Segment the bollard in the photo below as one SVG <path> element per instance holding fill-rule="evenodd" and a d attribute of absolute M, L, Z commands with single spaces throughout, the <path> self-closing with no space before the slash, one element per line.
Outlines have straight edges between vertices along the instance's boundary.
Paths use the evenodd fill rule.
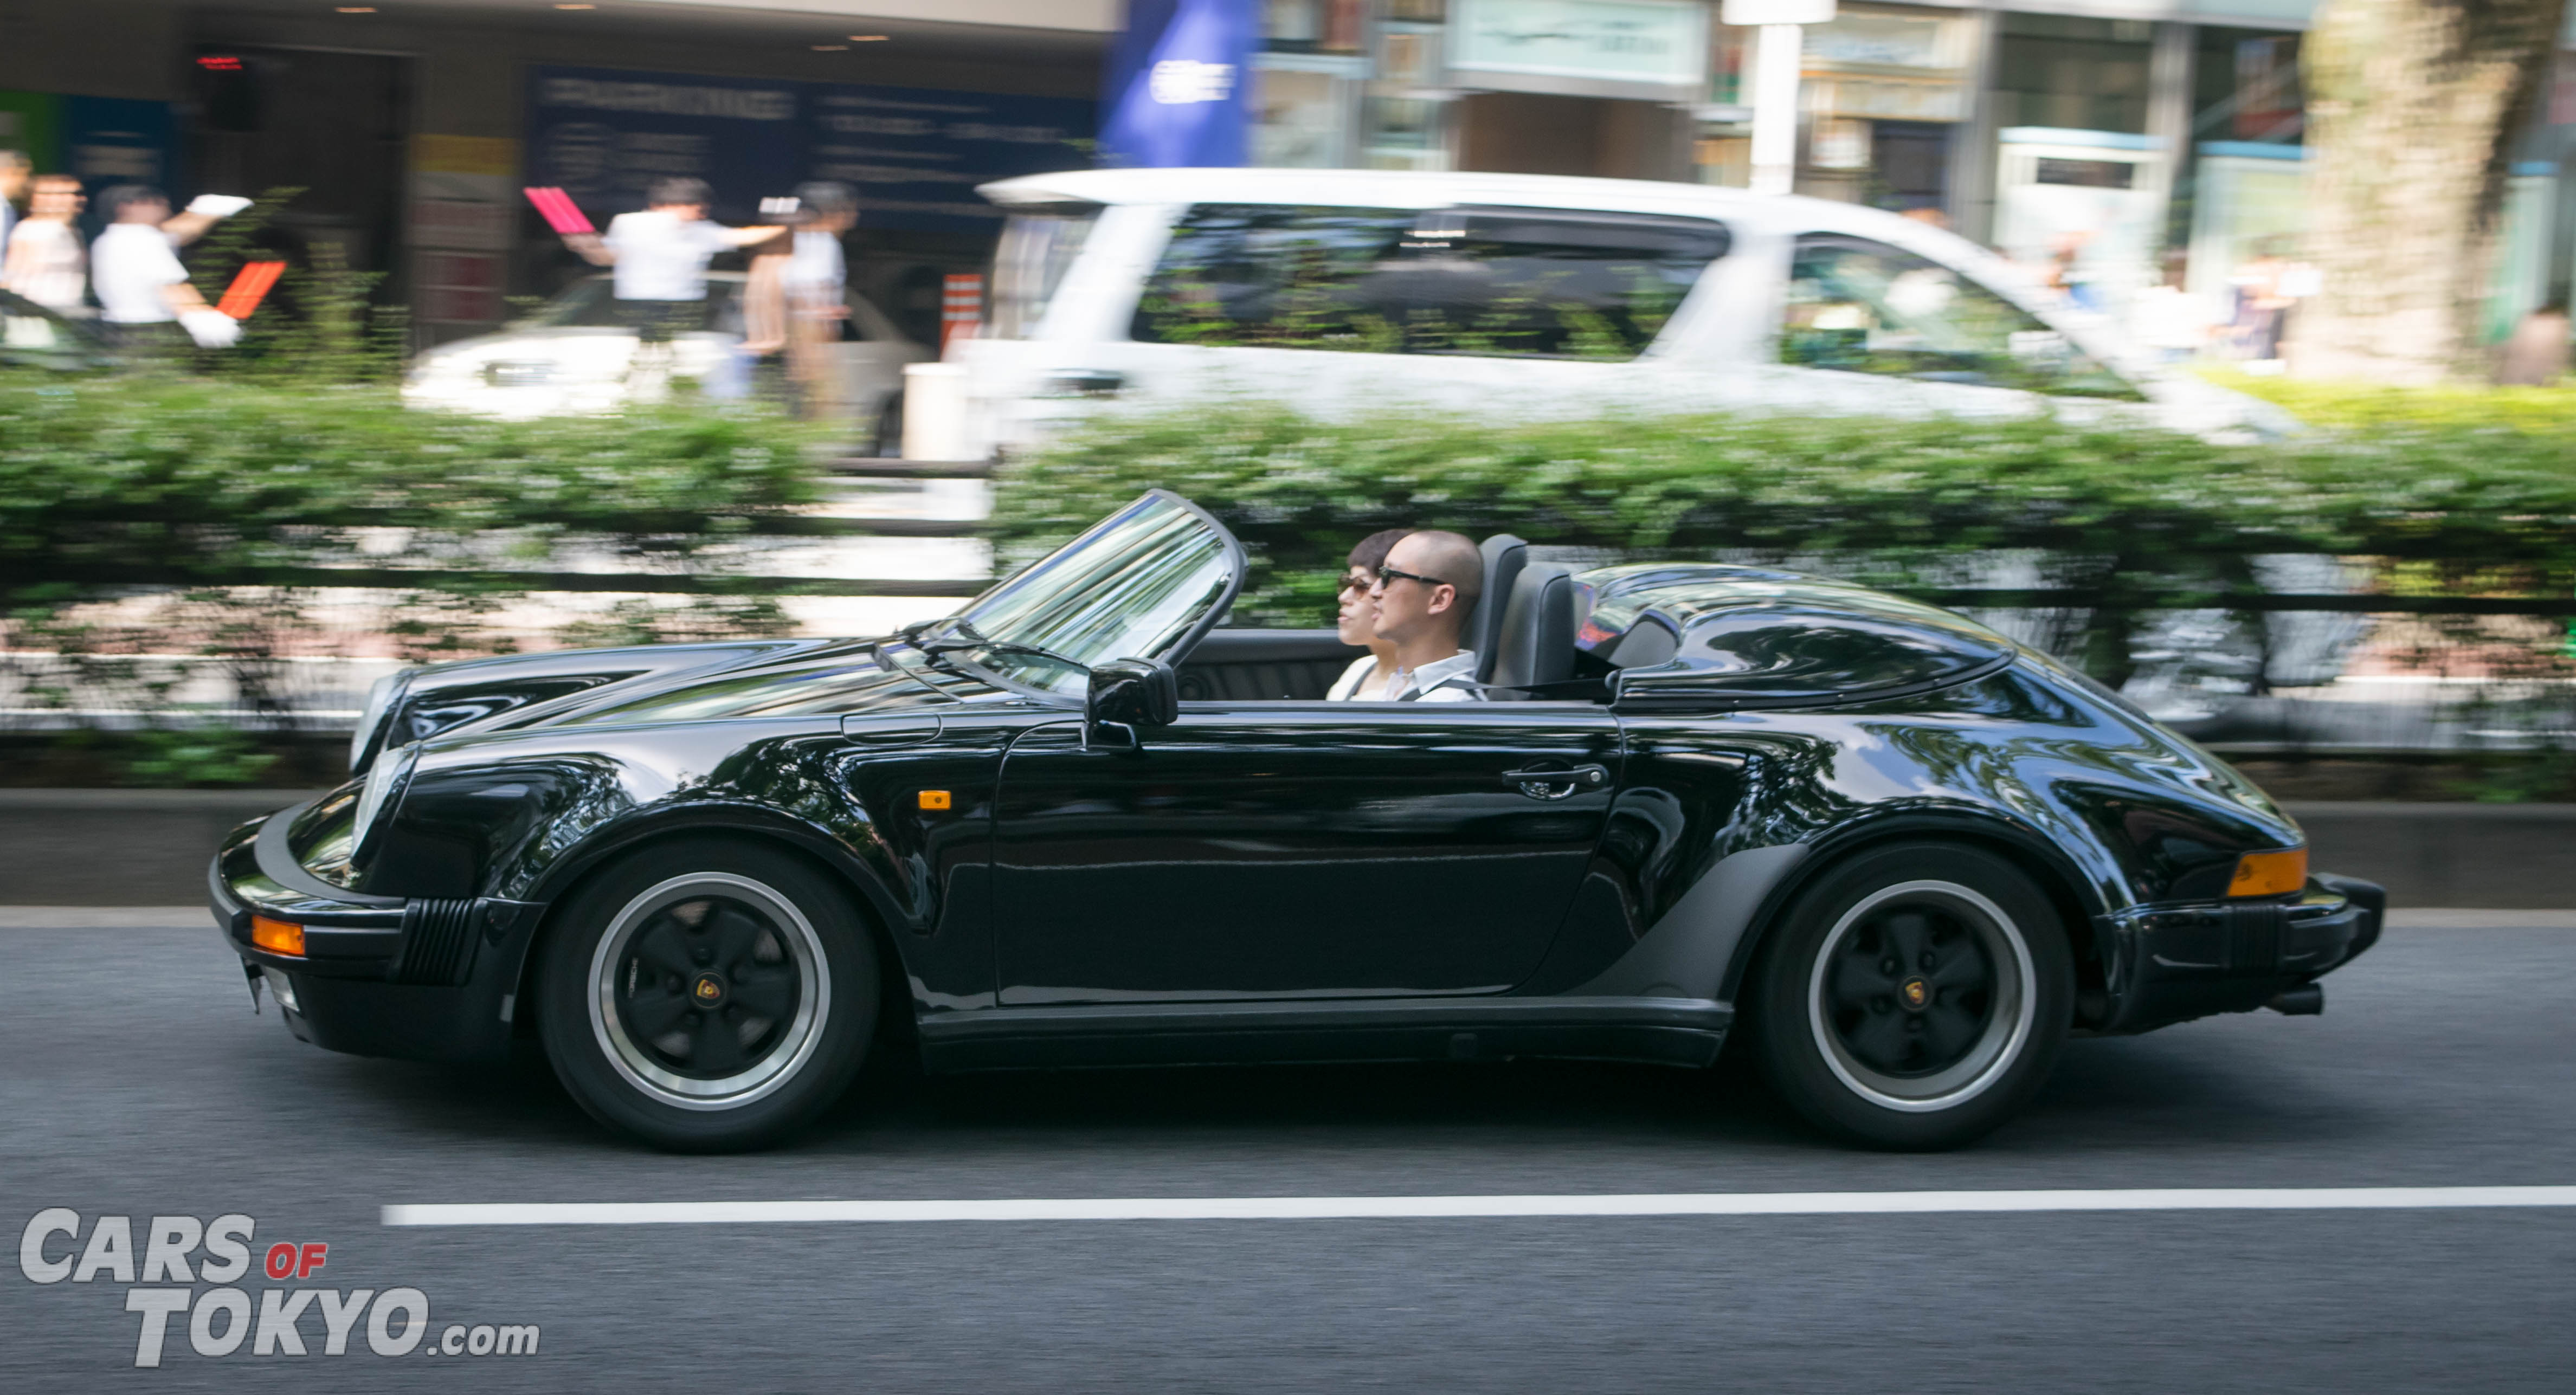
<path fill-rule="evenodd" d="M 956 460 L 966 458 L 966 371 L 962 366 L 939 363 L 914 363 L 905 366 L 901 456 L 909 460 Z"/>

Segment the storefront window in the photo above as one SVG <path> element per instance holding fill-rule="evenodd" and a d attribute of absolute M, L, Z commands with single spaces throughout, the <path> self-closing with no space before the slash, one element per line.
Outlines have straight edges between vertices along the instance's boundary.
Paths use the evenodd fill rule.
<path fill-rule="evenodd" d="M 2135 389 L 2084 354 L 2034 316 L 1948 267 L 1890 246 L 1840 235 L 1819 234 L 1801 238 L 1795 251 L 1780 347 L 1781 362 L 1797 366 L 2076 396 L 2138 399 Z"/>
<path fill-rule="evenodd" d="M 2147 130 L 2148 78 L 2152 25 L 2144 21 L 2095 19 L 2076 16 L 2010 13 L 2003 14 L 1996 84 L 2001 126 L 2142 134 Z"/>
<path fill-rule="evenodd" d="M 1252 104 L 1251 152 L 1253 164 L 1269 167 L 1330 168 L 1345 165 L 1346 79 L 1332 73 L 1257 64 Z"/>
<path fill-rule="evenodd" d="M 1269 51 L 1303 53 L 1355 53 L 1361 50 L 1367 0 L 1263 0 L 1263 47 Z"/>
<path fill-rule="evenodd" d="M 1510 209 L 1408 210 L 1199 205 L 1180 222 L 1142 298 L 1131 332 L 1139 342 L 1364 352 L 1626 361 L 1645 351 L 1728 239 L 1722 225 L 1702 219 Z"/>

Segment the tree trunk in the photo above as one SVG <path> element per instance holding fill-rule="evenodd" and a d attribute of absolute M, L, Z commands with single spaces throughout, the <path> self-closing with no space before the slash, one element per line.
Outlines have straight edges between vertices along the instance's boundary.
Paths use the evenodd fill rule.
<path fill-rule="evenodd" d="M 2322 273 L 2322 289 L 2294 310 L 2285 358 L 2296 376 L 2420 383 L 2478 369 L 2477 323 L 2492 267 L 2512 150 L 2550 66 L 2565 0 L 2324 0 L 2304 46 L 2303 63 L 2311 160 L 2306 259 Z"/>

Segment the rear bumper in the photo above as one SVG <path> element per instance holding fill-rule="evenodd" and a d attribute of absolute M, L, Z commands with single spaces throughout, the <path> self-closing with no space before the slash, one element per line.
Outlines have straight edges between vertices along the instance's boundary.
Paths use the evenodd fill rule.
<path fill-rule="evenodd" d="M 2254 1010 L 2352 960 L 2378 941 L 2385 921 L 2386 893 L 2378 884 L 2322 874 L 2296 899 L 2145 907 L 2103 918 L 2100 939 L 2111 1015 L 2098 1031 L 2130 1034 L 2211 1014 Z"/>
<path fill-rule="evenodd" d="M 208 870 L 210 908 L 227 947 L 251 970 L 282 974 L 294 989 L 295 1006 L 279 1005 L 295 1036 L 328 1049 L 354 1054 L 438 1061 L 495 1061 L 507 1055 L 520 971 L 543 907 L 499 898 L 445 899 L 380 897 L 339 891 L 309 876 L 285 853 L 282 831 L 295 809 L 244 825 L 228 838 Z M 255 914 L 303 926 L 307 953 L 300 956 L 274 954 L 251 944 L 251 922 Z"/>

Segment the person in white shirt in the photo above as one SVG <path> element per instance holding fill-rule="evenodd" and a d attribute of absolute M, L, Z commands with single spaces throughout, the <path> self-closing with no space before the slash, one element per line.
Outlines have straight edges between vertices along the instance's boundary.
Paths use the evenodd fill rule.
<path fill-rule="evenodd" d="M 1475 680 L 1477 654 L 1460 647 L 1464 624 L 1477 602 L 1483 579 L 1483 559 L 1475 544 L 1462 535 L 1443 531 L 1422 531 L 1407 535 L 1391 549 L 1371 593 L 1379 611 L 1374 634 L 1394 646 L 1395 668 L 1383 694 L 1383 700 L 1445 702 L 1485 700 Z"/>
<path fill-rule="evenodd" d="M 846 185 L 820 180 L 800 186 L 796 192 L 799 216 L 782 276 L 788 317 L 788 371 L 810 417 L 820 420 L 837 416 L 842 405 L 837 360 L 828 347 L 838 341 L 849 312 L 846 296 L 846 263 L 842 240 L 859 218 L 855 196 Z"/>
<path fill-rule="evenodd" d="M 647 209 L 614 217 L 606 234 L 568 234 L 566 240 L 576 252 L 595 265 L 613 267 L 613 294 L 646 342 L 666 342 L 675 327 L 692 327 L 706 296 L 706 270 L 716 254 L 765 241 L 782 231 L 776 226 L 729 228 L 705 220 L 706 208 L 712 196 L 704 181 L 692 178 L 669 178 L 656 181 L 647 192 Z"/>
<path fill-rule="evenodd" d="M 225 348 L 239 339 L 240 323 L 207 305 L 190 281 L 174 251 L 251 203 L 250 199 L 215 195 L 201 195 L 181 214 L 173 217 L 166 194 L 147 185 L 118 185 L 102 193 L 99 202 L 110 224 L 92 245 L 90 259 L 91 284 L 101 309 L 101 319 L 119 328 L 118 339 L 130 348 L 171 344 L 169 332 L 157 328 L 175 323 L 202 348 Z"/>
<path fill-rule="evenodd" d="M 86 256 L 75 222 L 86 200 L 79 181 L 71 175 L 49 174 L 34 179 L 29 211 L 9 239 L 5 253 L 0 255 L 0 288 L 58 312 L 71 314 L 83 311 L 86 287 Z"/>
<path fill-rule="evenodd" d="M 1391 548 L 1412 530 L 1391 528 L 1366 537 L 1351 549 L 1337 591 L 1337 632 L 1343 643 L 1367 648 L 1371 652 L 1354 660 L 1328 689 L 1327 701 L 1372 700 L 1381 698 L 1395 669 L 1394 644 L 1376 636 L 1377 607 L 1372 592 L 1377 583 L 1377 569 L 1386 562 Z"/>

